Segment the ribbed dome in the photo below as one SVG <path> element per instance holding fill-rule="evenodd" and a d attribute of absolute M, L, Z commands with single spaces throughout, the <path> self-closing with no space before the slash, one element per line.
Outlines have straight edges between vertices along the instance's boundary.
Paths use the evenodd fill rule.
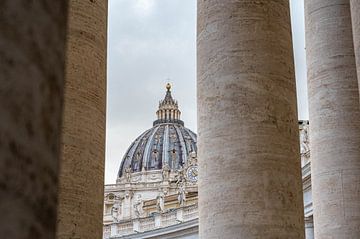
<path fill-rule="evenodd" d="M 154 123 L 154 127 L 141 134 L 131 145 L 128 149 L 122 160 L 118 175 L 119 179 L 124 174 L 126 169 L 131 169 L 131 172 L 137 172 L 142 171 L 162 169 L 163 165 L 167 164 L 171 170 L 175 170 L 183 166 L 189 157 L 189 153 L 197 153 L 196 138 L 196 134 L 184 127 L 183 123 L 180 119 L 180 113 L 177 102 L 172 98 L 169 84 L 168 83 L 166 95 L 163 101 L 160 102 L 158 111 L 157 112 L 158 119 Z"/>

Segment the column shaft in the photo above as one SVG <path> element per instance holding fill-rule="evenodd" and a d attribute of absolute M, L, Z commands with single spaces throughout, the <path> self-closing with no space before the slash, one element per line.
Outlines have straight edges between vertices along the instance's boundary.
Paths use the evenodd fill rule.
<path fill-rule="evenodd" d="M 357 71 L 358 84 L 360 87 L 360 1 L 358 0 L 350 0 L 351 12 L 352 22 L 353 38 L 355 54 L 356 59 Z"/>
<path fill-rule="evenodd" d="M 0 103 L 0 237 L 16 239 L 31 238 L 45 239 L 54 238 L 56 225 L 56 204 L 58 184 L 58 167 L 60 151 L 61 120 L 64 82 L 64 70 L 67 5 L 66 1 L 56 1 L 50 0 L 38 1 L 16 0 L 1 0 L 0 5 Z"/>
<path fill-rule="evenodd" d="M 198 0 L 197 59 L 198 118 L 199 176 L 199 198 L 200 238 L 297 238 L 304 238 L 304 226 L 297 115 L 295 83 L 289 5 L 289 0 L 270 1 L 266 0 L 234 0 L 230 1 Z"/>
<path fill-rule="evenodd" d="M 349 0 L 305 0 L 306 37 L 308 89 L 309 105 L 312 169 L 312 194 L 313 198 L 315 238 L 320 239 L 335 238 L 339 239 L 346 238 L 359 238 L 360 230 L 360 125 L 359 95 L 354 52 Z"/>
<path fill-rule="evenodd" d="M 69 12 L 66 69 L 66 83 L 65 94 L 61 168 L 57 238 L 76 238 L 97 239 L 102 237 L 103 192 L 104 184 L 105 135 L 106 87 L 106 56 L 107 22 L 107 0 L 86 1 L 78 0 L 69 0 Z"/>

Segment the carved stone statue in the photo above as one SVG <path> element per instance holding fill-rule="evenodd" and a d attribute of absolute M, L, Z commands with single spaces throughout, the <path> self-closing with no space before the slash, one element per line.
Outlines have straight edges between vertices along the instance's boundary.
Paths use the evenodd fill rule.
<path fill-rule="evenodd" d="M 185 184 L 186 183 L 182 182 L 179 184 L 178 195 L 178 201 L 180 205 L 180 206 L 184 206 L 186 199 L 186 191 Z"/>
<path fill-rule="evenodd" d="M 138 196 L 134 204 L 135 213 L 136 217 L 138 217 L 142 216 L 144 211 L 143 210 L 143 204 L 144 204 L 142 199 L 140 194 L 139 196 L 138 194 Z"/>
<path fill-rule="evenodd" d="M 118 203 L 116 203 L 112 206 L 111 211 L 111 215 L 114 221 L 117 222 L 119 220 L 120 212 L 120 204 Z"/>
<path fill-rule="evenodd" d="M 168 164 L 165 164 L 162 169 L 162 175 L 163 181 L 165 181 L 169 180 L 170 176 L 170 166 L 169 168 Z"/>
<path fill-rule="evenodd" d="M 163 193 L 159 193 L 159 195 L 157 197 L 157 210 L 160 212 L 164 212 L 165 209 L 164 204 L 164 195 Z"/>
<path fill-rule="evenodd" d="M 184 182 L 185 181 L 184 170 L 184 169 L 181 165 L 180 168 L 175 172 L 177 172 L 176 179 L 176 184 L 178 184 L 178 185 Z"/>
<path fill-rule="evenodd" d="M 188 165 L 191 165 L 196 164 L 197 160 L 197 157 L 196 152 L 193 151 L 189 153 Z"/>
<path fill-rule="evenodd" d="M 300 132 L 300 153 L 302 154 L 306 154 L 309 150 L 310 152 L 309 144 L 308 127 L 308 126 L 305 120 L 302 125 L 302 130 Z"/>

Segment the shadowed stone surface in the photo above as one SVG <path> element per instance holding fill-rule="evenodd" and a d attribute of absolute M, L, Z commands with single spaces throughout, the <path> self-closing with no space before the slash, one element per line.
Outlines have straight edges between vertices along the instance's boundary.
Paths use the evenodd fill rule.
<path fill-rule="evenodd" d="M 199 159 L 200 171 L 199 180 L 200 238 L 283 238 L 304 238 L 303 206 L 299 152 L 299 143 L 293 58 L 289 6 L 288 0 L 271 1 L 237 0 L 228 1 L 198 0 L 197 52 L 198 68 L 197 76 L 198 104 Z"/>
<path fill-rule="evenodd" d="M 102 237 L 102 224 L 103 202 L 105 142 L 106 80 L 106 51 L 107 17 L 107 0 L 93 0 L 89 1 L 77 0 L 70 0 L 69 5 L 69 24 L 66 66 L 66 78 L 62 151 L 62 159 L 60 183 L 58 229 L 57 238 L 75 238 L 98 239 Z"/>
<path fill-rule="evenodd" d="M 351 12 L 352 22 L 353 38 L 355 54 L 357 67 L 357 74 L 359 86 L 360 84 L 360 1 L 358 0 L 350 0 Z"/>
<path fill-rule="evenodd" d="M 306 37 L 307 47 L 308 88 L 309 104 L 310 128 L 311 135 L 310 142 L 312 158 L 312 172 L 315 238 L 320 239 L 334 238 L 339 239 L 359 239 L 360 231 L 360 124 L 359 96 L 354 53 L 349 0 L 305 0 Z"/>
<path fill-rule="evenodd" d="M 57 1 L 47 0 L 39 1 L 17 0 L 0 0 L 0 7 L 0 131 L 0 237 L 16 239 L 24 238 L 33 239 L 54 238 L 56 223 L 56 205 L 58 180 L 58 170 L 63 92 L 65 39 L 67 6 L 66 1 Z"/>

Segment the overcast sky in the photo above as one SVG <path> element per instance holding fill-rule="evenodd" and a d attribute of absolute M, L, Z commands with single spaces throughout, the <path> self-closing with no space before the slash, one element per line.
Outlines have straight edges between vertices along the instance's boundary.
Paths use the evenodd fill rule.
<path fill-rule="evenodd" d="M 185 126 L 196 132 L 196 0 L 109 0 L 108 39 L 108 72 L 106 157 L 105 178 L 105 184 L 115 183 L 117 172 L 124 153 L 137 136 L 147 129 L 151 128 L 159 102 L 165 95 L 165 85 L 168 81 L 173 84 L 172 92 L 174 98 L 178 100 Z M 299 119 L 308 119 L 307 107 L 305 55 L 304 48 L 304 33 L 303 0 L 291 0 L 297 85 L 298 89 L 298 97 Z"/>

